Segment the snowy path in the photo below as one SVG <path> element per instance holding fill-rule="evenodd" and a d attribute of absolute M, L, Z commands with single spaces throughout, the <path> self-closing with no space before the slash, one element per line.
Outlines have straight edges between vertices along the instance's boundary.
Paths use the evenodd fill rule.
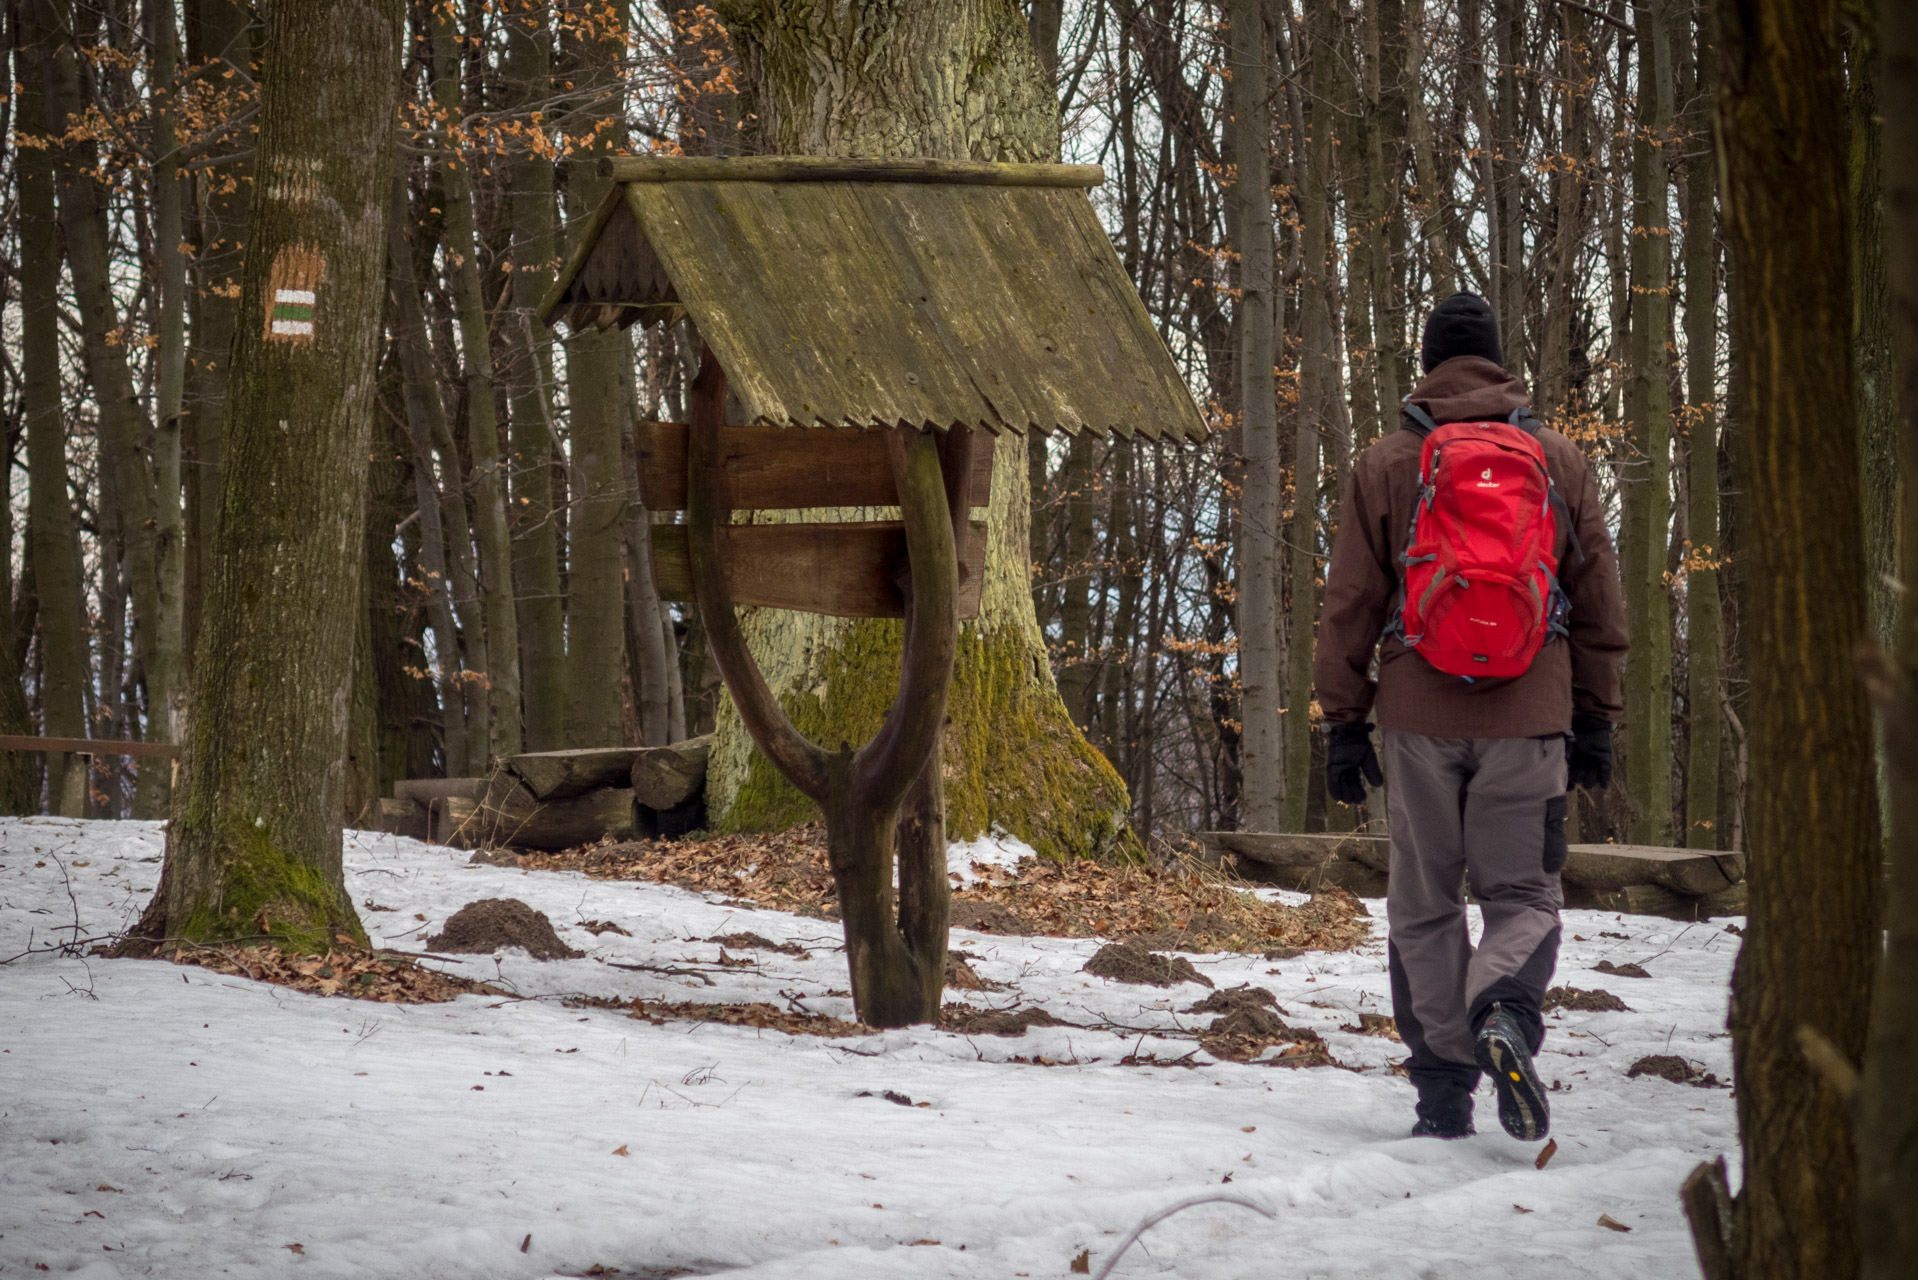
<path fill-rule="evenodd" d="M 1480 1091 L 1480 1137 L 1460 1144 L 1408 1139 L 1410 1086 L 1381 1068 L 1403 1051 L 1391 1041 L 1338 1031 L 1361 1011 L 1389 1011 L 1381 941 L 1360 954 L 1309 954 L 1278 963 L 1238 956 L 1193 957 L 1220 988 L 1253 981 L 1360 1072 L 1210 1064 L 1191 1069 L 1117 1066 L 1127 1052 L 1181 1056 L 1192 1042 L 1055 1026 L 1010 1039 L 917 1029 L 838 1041 L 690 1022 L 657 1025 L 552 999 L 400 1006 L 314 996 L 170 963 L 33 956 L 0 969 L 0 1275 L 150 1276 L 536 1277 L 590 1273 L 653 1277 L 723 1272 L 742 1277 L 1062 1277 L 1083 1249 L 1095 1270 L 1138 1218 L 1181 1198 L 1227 1187 L 1277 1210 L 1271 1222 L 1229 1205 L 1198 1207 L 1152 1230 L 1115 1273 L 1127 1277 L 1534 1277 L 1696 1276 L 1675 1190 L 1687 1170 L 1735 1143 L 1730 1093 L 1624 1074 L 1641 1055 L 1672 1052 L 1728 1078 L 1724 1001 L 1737 938 L 1712 925 L 1572 911 L 1558 983 L 1614 991 L 1634 1012 L 1557 1014 L 1540 1073 L 1568 1089 L 1553 1096 L 1557 1157 L 1540 1173 L 1533 1148 L 1500 1134 L 1489 1093 Z M 813 1011 L 851 1017 L 834 924 L 726 906 L 675 888 L 464 864 L 466 855 L 389 836 L 349 833 L 349 881 L 371 932 L 402 948 L 472 899 L 513 895 L 546 912 L 584 959 L 541 963 L 502 955 L 496 975 L 522 994 L 780 1003 L 792 991 Z M 153 824 L 0 819 L 0 957 L 75 920 L 95 935 L 129 922 L 156 883 L 162 836 Z M 1207 993 L 1117 985 L 1078 972 L 1096 942 L 954 933 L 980 975 L 1018 989 L 954 995 L 989 1008 L 1032 1002 L 1071 1022 L 1166 1028 L 1209 1021 L 1176 1013 Z M 686 940 L 739 930 L 812 947 L 809 958 L 755 951 L 762 968 L 716 970 L 717 945 Z M 601 964 L 700 965 L 712 982 Z M 1646 964 L 1649 980 L 1591 973 L 1600 959 Z M 583 932 L 584 919 L 615 920 L 634 936 Z M 458 971 L 494 979 L 495 959 L 472 956 Z M 855 1095 L 900 1092 L 924 1107 Z"/>

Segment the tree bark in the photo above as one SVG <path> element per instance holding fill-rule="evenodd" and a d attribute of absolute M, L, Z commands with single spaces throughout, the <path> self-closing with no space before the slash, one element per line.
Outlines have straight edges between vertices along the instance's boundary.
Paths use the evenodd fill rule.
<path fill-rule="evenodd" d="M 1854 303 L 1853 341 L 1870 615 L 1873 632 L 1887 649 L 1896 644 L 1899 568 L 1898 508 L 1899 494 L 1899 439 L 1891 349 L 1881 150 L 1881 117 L 1871 22 L 1854 32 L 1847 58 L 1850 144 L 1849 167 Z"/>
<path fill-rule="evenodd" d="M 567 338 L 572 469 L 567 556 L 567 747 L 618 746 L 622 737 L 621 701 L 607 692 L 619 689 L 625 669 L 624 532 L 628 495 L 621 442 L 628 429 L 622 409 L 621 368 L 632 364 L 631 340 L 625 331 L 587 331 Z M 562 30 L 574 89 L 595 99 L 582 109 L 578 151 L 584 157 L 617 151 L 623 142 L 623 97 L 619 69 L 626 55 L 627 0 L 567 0 L 574 16 Z M 580 219 L 594 210 L 609 184 L 593 175 L 590 163 L 577 163 L 569 176 L 567 194 L 572 217 Z"/>
<path fill-rule="evenodd" d="M 1918 592 L 1903 593 L 1893 679 L 1880 681 L 1891 822 L 1884 907 L 1885 945 L 1878 961 L 1858 1112 L 1862 1280 L 1893 1280 L 1907 1273 L 1918 1252 L 1918 1162 L 1918 1096 L 1910 1086 L 1912 1062 L 1918 1059 Z M 1881 0 L 1876 9 L 1887 303 L 1893 382 L 1889 395 L 1902 448 L 1902 542 L 1907 558 L 1918 534 L 1918 507 L 1909 497 L 1918 458 L 1918 8 L 1899 0 Z"/>
<path fill-rule="evenodd" d="M 1285 780 L 1279 610 L 1281 502 L 1278 413 L 1275 368 L 1279 356 L 1274 337 L 1275 249 L 1271 196 L 1268 48 L 1263 0 L 1234 0 L 1230 10 L 1231 128 L 1238 175 L 1229 195 L 1238 206 L 1240 428 L 1242 458 L 1238 561 L 1239 668 L 1243 726 L 1240 824 L 1249 831 L 1278 831 Z"/>
<path fill-rule="evenodd" d="M 471 159 L 463 151 L 456 125 L 463 115 L 460 69 L 460 32 L 451 8 L 435 6 L 433 22 L 434 95 L 441 120 L 441 175 L 445 222 L 445 248 L 459 328 L 474 512 L 489 665 L 483 669 L 487 692 L 489 754 L 494 757 L 519 753 L 522 747 L 517 608 L 513 589 L 511 541 L 505 514 L 505 478 L 502 467 L 488 311 L 482 291 Z"/>
<path fill-rule="evenodd" d="M 1695 32 L 1696 106 L 1689 122 L 1690 148 L 1697 155 L 1687 165 L 1685 227 L 1685 282 L 1689 555 L 1686 578 L 1687 706 L 1689 725 L 1685 811 L 1687 847 L 1717 850 L 1721 841 L 1719 804 L 1720 762 L 1723 749 L 1723 633 L 1718 564 L 1722 559 L 1718 530 L 1717 306 L 1716 159 L 1710 147 L 1710 102 L 1716 83 L 1714 51 L 1701 21 Z"/>
<path fill-rule="evenodd" d="M 98 408 L 101 464 L 111 475 L 134 615 L 135 649 L 151 715 L 145 738 L 152 741 L 172 742 L 185 691 L 182 676 L 181 554 L 175 525 L 170 542 L 163 534 L 163 513 L 170 505 L 160 492 L 168 481 L 167 471 L 151 466 L 143 443 L 150 429 L 120 335 L 122 323 L 111 274 L 108 191 L 96 176 L 94 142 L 78 136 L 67 139 L 55 154 L 60 219 L 80 319 L 87 371 Z M 58 38 L 65 29 L 58 0 L 26 0 L 26 21 L 55 41 L 47 93 L 57 128 L 81 119 L 89 107 L 90 63 L 84 71 L 77 50 L 88 33 L 82 29 L 70 44 Z M 164 807 L 164 789 L 150 785 L 142 791 L 138 816 L 155 817 Z M 165 777 L 156 769 L 149 778 Z"/>
<path fill-rule="evenodd" d="M 513 359 L 506 380 L 510 390 L 511 526 L 526 750 L 558 749 L 566 736 L 566 640 L 552 480 L 552 368 L 550 331 L 534 322 L 532 313 L 554 277 L 558 257 L 553 159 L 539 147 L 523 144 L 512 157 L 507 203 L 511 211 L 511 312 L 499 341 Z M 510 91 L 524 110 L 537 113 L 553 91 L 551 0 L 514 0 L 503 12 L 507 41 L 506 70 Z"/>
<path fill-rule="evenodd" d="M 1861 1058 L 1878 936 L 1876 903 L 1880 853 L 1869 709 L 1851 659 L 1868 630 L 1853 395 L 1844 101 L 1836 8 L 1784 0 L 1722 0 L 1716 5 L 1721 58 L 1717 109 L 1733 320 L 1742 353 L 1738 406 L 1744 430 L 1742 489 L 1756 518 L 1740 526 L 1745 598 L 1740 609 L 1750 684 L 1749 923 L 1733 981 L 1732 1024 L 1744 1174 L 1733 1238 L 1740 1280 L 1856 1275 L 1857 1171 L 1844 1097 L 1811 1068 L 1799 1042 L 1809 1028 L 1850 1064 Z"/>
<path fill-rule="evenodd" d="M 366 939 L 344 887 L 341 839 L 343 764 L 362 564 L 361 545 L 399 78 L 402 5 L 398 0 L 318 0 L 269 10 L 257 151 L 259 169 L 282 178 L 255 187 L 226 424 L 220 546 L 208 592 L 181 799 L 171 826 L 161 884 L 137 932 L 152 944 L 268 936 L 291 948 L 318 950 Z"/>
<path fill-rule="evenodd" d="M 1309 0 L 1306 6 L 1311 109 L 1300 184 L 1302 326 L 1299 399 L 1293 449 L 1293 504 L 1290 528 L 1291 596 L 1288 635 L 1288 698 L 1284 725 L 1286 781 L 1283 831 L 1304 832 L 1313 782 L 1311 705 L 1313 639 L 1318 606 L 1319 470 L 1321 435 L 1338 420 L 1340 343 L 1331 294 L 1337 283 L 1332 246 L 1336 160 L 1333 100 L 1339 78 L 1335 37 L 1340 18 L 1331 0 Z"/>
<path fill-rule="evenodd" d="M 733 0 L 719 6 L 744 69 L 740 118 L 755 120 L 755 150 L 795 154 L 1049 161 L 1058 155 L 1059 112 L 1031 46 L 1024 17 L 1013 0 L 932 0 L 904 7 L 864 0 L 840 5 Z M 995 821 L 1045 852 L 1073 855 L 1110 851 L 1130 842 L 1123 782 L 1073 725 L 1058 694 L 1031 602 L 1026 442 L 1010 436 L 997 441 L 983 611 L 962 633 L 944 756 L 944 785 L 952 834 L 970 838 Z M 779 703 L 801 730 L 829 743 L 861 741 L 877 728 L 891 695 L 901 641 L 898 623 L 850 622 L 808 615 L 751 610 L 742 622 Z M 752 755 L 734 708 L 726 707 L 715 737 L 709 795 L 716 824 L 735 829 L 770 829 L 807 819 L 816 809 Z"/>
<path fill-rule="evenodd" d="M 1666 0 L 1636 0 L 1638 72 L 1630 236 L 1630 364 L 1626 410 L 1633 452 L 1633 477 L 1625 486 L 1624 582 L 1632 646 L 1627 657 L 1625 774 L 1632 807 L 1631 840 L 1637 844 L 1662 845 L 1670 838 L 1672 796 L 1670 593 L 1665 576 L 1670 516 L 1670 376 L 1668 346 L 1670 267 L 1666 155 L 1673 124 L 1673 94 Z"/>
<path fill-rule="evenodd" d="M 29 456 L 28 541 L 39 606 L 42 731 L 50 737 L 87 737 L 84 692 L 90 678 L 82 589 L 77 563 L 67 465 L 67 434 L 61 397 L 58 298 L 61 259 L 50 154 L 47 146 L 15 146 L 19 206 L 22 393 Z M 15 79 L 20 86 L 15 127 L 19 134 L 47 135 L 57 127 L 49 116 L 45 82 L 53 56 L 47 31 L 16 20 Z M 84 815 L 87 785 L 85 759 L 49 753 L 45 778 L 49 810 L 70 818 Z"/>

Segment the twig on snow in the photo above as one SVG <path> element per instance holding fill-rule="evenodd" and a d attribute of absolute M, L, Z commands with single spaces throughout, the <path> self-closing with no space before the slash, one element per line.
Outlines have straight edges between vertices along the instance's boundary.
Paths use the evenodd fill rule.
<path fill-rule="evenodd" d="M 1278 1215 L 1271 1209 L 1246 1198 L 1228 1193 L 1210 1193 L 1180 1201 L 1145 1218 L 1124 1238 L 1116 1250 L 1100 1269 L 1093 1280 L 1106 1280 L 1125 1253 L 1145 1232 L 1162 1221 L 1187 1209 L 1209 1203 L 1230 1203 L 1249 1209 L 1269 1219 L 1276 1219 Z"/>

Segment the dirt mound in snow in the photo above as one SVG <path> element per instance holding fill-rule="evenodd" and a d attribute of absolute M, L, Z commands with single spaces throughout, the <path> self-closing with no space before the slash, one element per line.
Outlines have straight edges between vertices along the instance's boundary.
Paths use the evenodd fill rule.
<path fill-rule="evenodd" d="M 1576 1011 L 1630 1011 L 1628 1007 L 1619 997 L 1603 989 L 1584 990 L 1573 987 L 1553 987 L 1548 991 L 1542 1004 L 1542 1009 L 1548 1011 L 1558 1007 Z"/>
<path fill-rule="evenodd" d="M 1185 1010 L 1186 1013 L 1203 1013 L 1228 1014 L 1245 1008 L 1268 1009 L 1278 1013 L 1283 1012 L 1273 995 L 1267 990 L 1246 984 L 1232 988 L 1214 992 Z"/>
<path fill-rule="evenodd" d="M 447 920 L 440 933 L 426 940 L 428 948 L 434 951 L 460 953 L 489 953 L 505 947 L 520 947 L 537 960 L 576 958 L 584 953 L 568 947 L 559 940 L 548 917 L 518 899 L 480 899 L 462 908 Z"/>
<path fill-rule="evenodd" d="M 1019 913 L 999 903 L 955 900 L 950 903 L 950 926 L 991 934 L 1014 936 L 1032 936 L 1041 932 L 1036 926 Z"/>
<path fill-rule="evenodd" d="M 1011 1037 L 1022 1036 L 1031 1026 L 1067 1026 L 1074 1025 L 1054 1017 L 1042 1009 L 1034 1007 L 1012 1010 L 986 1010 L 964 1004 L 951 1004 L 942 1009 L 941 1027 L 962 1034 L 986 1034 Z"/>
<path fill-rule="evenodd" d="M 1294 1066 L 1331 1065 L 1333 1061 L 1322 1040 L 1314 1031 L 1290 1027 L 1273 1011 L 1251 1003 L 1247 1003 L 1215 1020 L 1200 1037 L 1200 1046 L 1216 1058 L 1243 1062 L 1252 1060 L 1272 1045 L 1289 1046 L 1278 1060 Z"/>
<path fill-rule="evenodd" d="M 702 940 L 737 950 L 766 950 L 789 955 L 804 957 L 809 954 L 804 947 L 791 943 L 778 943 L 752 932 L 736 932 L 710 937 Z"/>
<path fill-rule="evenodd" d="M 1165 987 L 1191 981 L 1211 988 L 1214 984 L 1197 970 L 1184 957 L 1155 954 L 1134 940 L 1105 945 L 1084 965 L 1084 972 L 1120 982 Z"/>
<path fill-rule="evenodd" d="M 1643 1075 L 1654 1075 L 1674 1083 L 1690 1084 L 1696 1087 L 1711 1088 L 1720 1087 L 1721 1083 L 1715 1074 L 1703 1071 L 1680 1056 L 1668 1054 L 1655 1054 L 1641 1057 L 1627 1071 L 1628 1078 L 1636 1078 Z"/>

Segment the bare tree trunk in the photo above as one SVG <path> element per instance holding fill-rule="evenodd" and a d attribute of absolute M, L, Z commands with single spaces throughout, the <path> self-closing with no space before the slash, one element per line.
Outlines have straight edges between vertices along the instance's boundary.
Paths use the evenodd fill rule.
<path fill-rule="evenodd" d="M 197 241 L 192 259 L 193 287 L 187 298 L 191 321 L 184 395 L 183 456 L 190 464 L 183 467 L 185 562 L 183 567 L 182 656 L 189 660 L 195 651 L 202 602 L 219 528 L 219 476 L 229 359 L 238 309 L 238 282 L 251 177 L 251 141 L 243 136 L 204 160 L 193 209 L 193 230 Z M 254 8 L 245 0 L 197 0 L 186 7 L 188 60 L 197 64 L 219 60 L 249 74 L 257 73 Z"/>
<path fill-rule="evenodd" d="M 150 465 L 143 443 L 149 428 L 120 336 L 122 322 L 113 288 L 108 231 L 108 192 L 96 175 L 92 141 L 69 141 L 56 155 L 60 218 L 79 312 L 88 373 L 98 407 L 101 466 L 111 471 L 133 607 L 136 651 L 152 717 L 146 736 L 151 741 L 174 741 L 173 726 L 185 691 L 181 677 L 181 561 L 176 517 L 169 542 L 163 535 L 165 512 L 178 507 L 160 493 L 178 475 Z M 48 94 L 55 122 L 80 118 L 91 104 L 87 79 L 74 45 L 86 43 L 88 32 L 81 30 L 73 43 L 55 45 Z M 58 0 L 26 0 L 27 22 L 57 40 L 64 27 Z M 141 816 L 158 816 L 165 791 L 143 790 Z"/>
<path fill-rule="evenodd" d="M 481 288 L 471 163 L 461 150 L 459 137 L 449 131 L 442 138 L 441 172 L 448 265 L 458 322 L 466 395 L 467 435 L 471 457 L 471 482 L 489 665 L 484 669 L 489 717 L 488 752 L 493 757 L 517 754 L 522 746 L 517 609 L 513 586 L 511 542 L 505 514 L 506 480 L 502 469 L 488 312 Z M 451 124 L 463 116 L 460 79 L 460 33 L 451 9 L 435 7 L 433 36 L 434 94 L 442 119 Z"/>
<path fill-rule="evenodd" d="M 1289 686 L 1285 722 L 1286 782 L 1283 830 L 1304 831 L 1313 782 L 1311 721 L 1313 637 L 1317 614 L 1319 467 L 1321 434 L 1338 422 L 1340 336 L 1334 320 L 1331 296 L 1336 284 L 1332 247 L 1336 158 L 1333 102 L 1339 76 L 1335 38 L 1340 19 L 1333 0 L 1310 0 L 1306 6 L 1311 113 L 1300 185 L 1302 332 L 1300 395 L 1293 454 L 1293 512 L 1289 534 L 1292 590 L 1288 642 Z"/>
<path fill-rule="evenodd" d="M 1060 647 L 1056 657 L 1058 689 L 1068 715 L 1082 730 L 1088 723 L 1086 702 L 1093 669 L 1089 649 L 1091 622 L 1091 561 L 1094 542 L 1094 487 L 1098 480 L 1093 459 L 1097 441 L 1083 433 L 1070 439 L 1062 479 L 1065 515 L 1064 571 L 1060 584 Z"/>
<path fill-rule="evenodd" d="M 586 331 L 567 339 L 572 467 L 567 596 L 568 746 L 617 745 L 622 732 L 620 702 L 606 693 L 619 687 L 625 667 L 624 539 L 627 491 L 621 442 L 628 425 L 623 421 L 620 370 L 632 362 L 630 339 L 624 331 Z M 623 111 L 618 69 L 626 54 L 627 0 L 567 0 L 584 26 L 567 26 L 563 34 L 571 77 L 579 93 L 597 98 L 581 117 L 585 124 L 606 123 L 585 149 L 586 155 L 617 150 L 623 142 Z M 591 175 L 589 165 L 579 164 L 568 179 L 568 202 L 575 220 L 592 212 L 609 184 Z"/>
<path fill-rule="evenodd" d="M 1232 140 L 1239 176 L 1229 195 L 1238 205 L 1239 299 L 1238 322 L 1242 457 L 1238 560 L 1239 662 L 1243 731 L 1240 824 L 1250 831 L 1280 830 L 1284 766 L 1279 598 L 1281 508 L 1278 417 L 1275 366 L 1279 356 L 1274 334 L 1275 256 L 1269 156 L 1272 130 L 1267 57 L 1270 47 L 1261 0 L 1234 0 L 1230 12 Z"/>
<path fill-rule="evenodd" d="M 1910 1086 L 1912 1062 L 1918 1059 L 1918 592 L 1903 593 L 1895 670 L 1879 677 L 1891 819 L 1884 907 L 1885 945 L 1879 956 L 1857 1116 L 1860 1165 L 1860 1237 L 1863 1280 L 1893 1280 L 1908 1273 L 1918 1250 L 1918 1143 L 1918 1096 Z M 1902 448 L 1902 540 L 1907 558 L 1918 541 L 1918 506 L 1909 499 L 1918 459 L 1918 8 L 1898 0 L 1881 0 L 1876 9 L 1886 276 L 1893 383 L 1887 390 Z"/>
<path fill-rule="evenodd" d="M 84 690 L 90 680 L 83 597 L 76 556 L 67 464 L 67 434 L 61 397 L 58 294 L 61 261 L 49 148 L 43 145 L 15 147 L 19 207 L 22 387 L 29 455 L 28 539 L 39 601 L 42 731 L 49 736 L 87 737 Z M 45 80 L 52 66 L 48 32 L 15 21 L 15 81 L 20 87 L 15 126 L 18 133 L 44 136 L 55 127 L 49 117 Z M 47 800 L 50 811 L 73 818 L 84 815 L 87 786 L 84 758 L 52 754 L 47 756 Z"/>
<path fill-rule="evenodd" d="M 1446 231 L 1445 216 L 1446 201 L 1439 175 L 1423 85 L 1425 37 L 1424 0 L 1409 0 L 1406 25 L 1408 130 L 1416 168 L 1418 186 L 1415 202 L 1435 295 L 1442 298 L 1457 291 L 1456 267 Z"/>
<path fill-rule="evenodd" d="M 137 932 L 152 944 L 270 936 L 290 948 L 321 950 L 366 939 L 344 887 L 341 836 L 345 736 L 358 609 L 369 438 L 393 159 L 402 11 L 400 0 L 329 0 L 273 7 L 268 22 L 257 154 L 263 172 L 302 174 L 303 181 L 259 185 L 254 196 L 226 432 L 222 540 L 209 590 L 184 770 L 185 792 L 171 828 L 161 884 Z M 259 589 L 271 582 L 298 582 L 299 591 Z"/>
<path fill-rule="evenodd" d="M 1690 146 L 1696 157 L 1687 164 L 1685 228 L 1685 284 L 1689 530 L 1690 543 L 1686 587 L 1688 751 L 1685 807 L 1687 847 L 1717 850 L 1721 838 L 1719 805 L 1720 763 L 1723 747 L 1723 630 L 1718 562 L 1723 558 L 1718 536 L 1717 339 L 1716 159 L 1710 147 L 1710 102 L 1716 86 L 1716 51 L 1709 46 L 1702 23 L 1695 32 L 1696 104 L 1689 122 Z"/>
<path fill-rule="evenodd" d="M 1638 72 L 1630 260 L 1631 301 L 1630 368 L 1626 412 L 1635 453 L 1633 478 L 1625 487 L 1625 518 L 1630 527 L 1623 574 L 1632 644 L 1626 670 L 1626 779 L 1633 807 L 1631 839 L 1638 844 L 1662 845 L 1669 839 L 1672 813 L 1671 674 L 1670 603 L 1665 574 L 1670 516 L 1670 374 L 1668 344 L 1670 265 L 1666 155 L 1673 124 L 1673 94 L 1666 0 L 1636 0 Z"/>
<path fill-rule="evenodd" d="M 1876 897 L 1880 853 L 1869 708 L 1850 657 L 1869 633 L 1854 419 L 1842 67 L 1835 8 L 1783 0 L 1722 0 L 1716 7 L 1721 52 L 1718 125 L 1734 323 L 1745 359 L 1738 373 L 1744 491 L 1757 518 L 1741 528 L 1745 597 L 1741 611 L 1750 684 L 1749 923 L 1734 977 L 1731 1021 L 1744 1171 L 1733 1240 L 1739 1280 L 1856 1275 L 1857 1168 L 1844 1096 L 1811 1066 L 1803 1045 L 1814 1035 L 1848 1065 L 1862 1058 L 1879 935 Z"/>
<path fill-rule="evenodd" d="M 529 145 L 516 154 L 511 168 L 511 313 L 500 336 L 513 357 L 510 376 L 511 526 L 526 749 L 537 752 L 566 746 L 566 669 L 565 614 L 559 578 L 559 552 L 552 491 L 552 371 L 550 330 L 533 322 L 532 313 L 554 277 L 558 255 L 553 162 Z M 514 0 L 503 16 L 507 35 L 507 72 L 511 91 L 526 110 L 537 111 L 553 92 L 551 0 Z"/>
<path fill-rule="evenodd" d="M 443 407 L 429 349 L 412 248 L 405 231 L 411 208 L 403 178 L 394 173 L 387 237 L 387 259 L 392 302 L 389 325 L 400 371 L 406 430 L 411 446 L 415 494 L 419 510 L 421 586 L 427 601 L 427 615 L 434 639 L 443 768 L 449 777 L 471 774 L 467 724 L 467 682 L 462 679 L 460 636 L 456 627 L 442 506 L 433 463 L 434 440 L 446 432 Z"/>

